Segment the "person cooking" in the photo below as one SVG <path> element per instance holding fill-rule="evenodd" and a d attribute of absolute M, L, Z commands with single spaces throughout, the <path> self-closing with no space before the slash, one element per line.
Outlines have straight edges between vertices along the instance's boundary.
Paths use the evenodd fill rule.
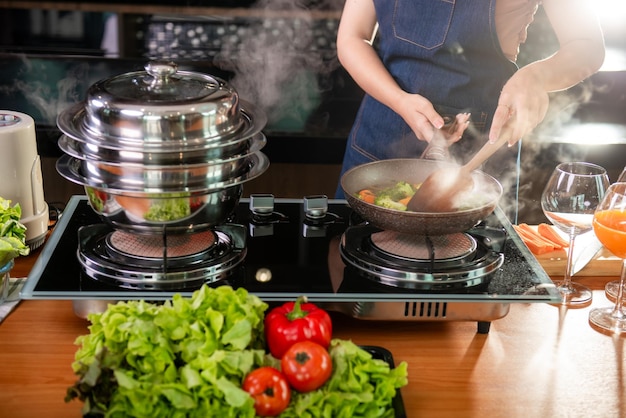
<path fill-rule="evenodd" d="M 437 132 L 444 132 L 453 157 L 463 163 L 488 140 L 493 143 L 501 139 L 509 144 L 503 147 L 483 165 L 482 170 L 504 182 L 513 179 L 513 209 L 507 215 L 516 217 L 520 140 L 537 126 L 547 114 L 550 93 L 572 87 L 597 71 L 604 61 L 604 40 L 598 21 L 588 0 L 380 0 L 346 0 L 338 30 L 337 49 L 339 61 L 365 93 L 347 142 L 341 174 L 358 165 L 381 159 L 419 157 Z M 521 43 L 525 41 L 527 27 L 532 21 L 541 2 L 559 43 L 559 49 L 553 55 L 520 68 L 515 64 Z M 340 184 L 335 197 L 345 197 Z M 447 124 L 456 118 L 460 122 L 451 128 Z"/>

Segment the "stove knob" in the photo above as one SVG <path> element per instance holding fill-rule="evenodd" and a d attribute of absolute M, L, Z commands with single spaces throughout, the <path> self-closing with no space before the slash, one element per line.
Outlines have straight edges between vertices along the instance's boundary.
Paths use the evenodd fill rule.
<path fill-rule="evenodd" d="M 271 194 L 250 194 L 249 208 L 254 215 L 261 216 L 270 216 L 274 211 L 274 196 Z"/>
<path fill-rule="evenodd" d="M 274 211 L 274 196 L 271 194 L 250 194 L 249 208 L 251 212 L 251 217 L 249 225 L 249 233 L 251 237 L 270 236 L 274 234 L 274 224 L 276 221 L 277 215 Z"/>
<path fill-rule="evenodd" d="M 328 200 L 327 196 L 323 195 L 312 196 L 304 197 L 304 210 L 306 218 L 315 219 L 321 219 L 325 218 L 328 211 Z"/>

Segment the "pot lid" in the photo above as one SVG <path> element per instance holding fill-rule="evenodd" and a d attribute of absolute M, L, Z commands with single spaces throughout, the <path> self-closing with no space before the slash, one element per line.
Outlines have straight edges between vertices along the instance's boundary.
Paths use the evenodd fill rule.
<path fill-rule="evenodd" d="M 151 105 L 170 104 L 174 102 L 212 102 L 237 94 L 231 88 L 227 87 L 223 81 L 207 74 L 179 71 L 176 64 L 172 62 L 152 61 L 145 65 L 145 71 L 127 73 L 108 79 L 103 80 L 90 87 L 88 94 L 90 101 L 99 101 L 103 100 L 113 104 L 125 105 L 130 104 Z"/>
<path fill-rule="evenodd" d="M 183 146 L 221 139 L 232 135 L 242 128 L 245 123 L 241 115 L 238 93 L 223 80 L 211 75 L 188 71 L 180 71 L 174 62 L 152 61 L 146 64 L 145 71 L 130 72 L 97 82 L 89 88 L 84 106 L 84 113 L 79 121 L 81 131 L 96 141 L 105 141 L 110 144 L 123 143 L 127 145 L 131 143 L 174 146 L 178 143 Z M 75 131 L 76 126 L 69 129 L 59 126 L 64 131 Z"/>

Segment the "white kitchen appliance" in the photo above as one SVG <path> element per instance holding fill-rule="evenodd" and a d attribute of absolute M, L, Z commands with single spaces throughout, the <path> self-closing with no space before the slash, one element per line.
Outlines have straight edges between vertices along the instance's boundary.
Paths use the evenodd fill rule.
<path fill-rule="evenodd" d="M 26 114 L 14 111 L 0 110 L 0 196 L 11 201 L 12 205 L 19 203 L 22 212 L 21 221 L 26 227 L 26 243 L 32 249 L 39 247 L 44 241 L 48 231 L 49 217 L 48 206 L 44 198 L 43 181 L 40 157 L 38 153 L 36 140 L 35 125 L 33 118 Z"/>

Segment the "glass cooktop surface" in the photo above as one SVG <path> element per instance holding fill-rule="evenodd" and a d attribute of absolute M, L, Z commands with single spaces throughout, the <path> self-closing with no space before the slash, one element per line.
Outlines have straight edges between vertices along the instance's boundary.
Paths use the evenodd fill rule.
<path fill-rule="evenodd" d="M 304 294 L 312 301 L 338 302 L 373 301 L 423 301 L 514 302 L 557 302 L 561 300 L 550 278 L 523 243 L 499 208 L 485 220 L 481 226 L 501 230 L 504 238 L 496 247 L 497 252 L 502 254 L 502 265 L 494 271 L 488 283 L 478 288 L 451 292 L 427 291 L 386 285 L 366 277 L 352 265 L 345 263 L 340 252 L 341 239 L 348 227 L 362 223 L 344 200 L 328 200 L 328 211 L 324 217 L 313 219 L 307 216 L 302 199 L 273 199 L 274 206 L 271 221 L 263 222 L 252 216 L 249 198 L 243 198 L 229 222 L 245 228 L 245 258 L 235 267 L 227 278 L 207 284 L 214 286 L 226 284 L 243 288 L 267 301 L 279 301 L 292 300 Z M 73 196 L 42 250 L 21 293 L 23 299 L 130 299 L 163 300 L 171 298 L 173 294 L 191 295 L 193 288 L 177 290 L 127 289 L 94 279 L 85 273 L 78 260 L 79 230 L 82 226 L 98 224 L 103 222 L 91 208 L 85 196 Z"/>

